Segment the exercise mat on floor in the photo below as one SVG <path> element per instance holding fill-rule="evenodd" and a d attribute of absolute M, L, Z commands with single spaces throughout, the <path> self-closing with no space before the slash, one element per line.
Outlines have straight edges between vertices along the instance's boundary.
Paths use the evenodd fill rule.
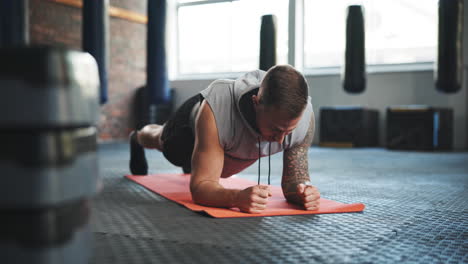
<path fill-rule="evenodd" d="M 153 175 L 141 176 L 126 175 L 127 178 L 164 197 L 185 206 L 189 209 L 195 211 L 202 211 L 214 217 L 219 218 L 250 217 L 268 216 L 291 215 L 319 214 L 336 213 L 362 212 L 366 206 L 362 203 L 346 204 L 321 198 L 320 203 L 320 209 L 317 211 L 307 211 L 298 206 L 288 203 L 286 201 L 279 186 L 270 186 L 273 194 L 269 199 L 266 211 L 260 214 L 250 214 L 241 212 L 236 208 L 227 209 L 223 208 L 218 208 L 203 206 L 195 204 L 192 200 L 189 188 L 190 175 L 184 174 L 157 174 Z M 256 184 L 255 182 L 240 178 L 228 178 L 219 180 L 225 188 L 236 189 L 243 189 Z"/>

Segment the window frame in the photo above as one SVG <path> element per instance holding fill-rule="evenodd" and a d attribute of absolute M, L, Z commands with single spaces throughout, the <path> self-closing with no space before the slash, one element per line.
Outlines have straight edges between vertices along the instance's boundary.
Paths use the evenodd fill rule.
<path fill-rule="evenodd" d="M 317 76 L 340 75 L 342 70 L 342 66 L 324 67 L 305 67 L 304 62 L 304 0 L 289 0 L 288 15 L 288 56 L 287 63 L 293 66 L 307 76 Z M 176 43 L 175 50 L 171 54 L 174 59 L 171 60 L 170 75 L 173 76 L 172 80 L 205 80 L 223 78 L 236 78 L 247 71 L 237 72 L 222 72 L 204 73 L 180 74 L 179 41 L 178 43 L 179 35 L 178 19 L 180 7 L 221 3 L 226 2 L 234 2 L 240 0 L 208 0 L 194 1 L 182 3 L 177 3 L 177 0 L 173 0 L 176 1 L 169 12 L 174 18 L 170 32 L 175 32 L 170 38 L 170 43 Z M 408 72 L 421 71 L 433 71 L 435 61 L 425 61 L 427 62 L 405 63 L 377 64 L 366 64 L 366 74 L 381 73 Z"/>

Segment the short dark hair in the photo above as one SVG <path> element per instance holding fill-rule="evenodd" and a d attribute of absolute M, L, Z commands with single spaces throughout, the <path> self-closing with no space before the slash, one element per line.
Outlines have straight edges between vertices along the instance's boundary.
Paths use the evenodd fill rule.
<path fill-rule="evenodd" d="M 263 91 L 260 100 L 261 103 L 267 106 L 273 106 L 288 114 L 289 118 L 296 118 L 301 114 L 307 104 L 308 96 L 308 85 L 303 75 L 290 65 L 278 65 L 269 69 L 263 79 L 261 84 Z"/>

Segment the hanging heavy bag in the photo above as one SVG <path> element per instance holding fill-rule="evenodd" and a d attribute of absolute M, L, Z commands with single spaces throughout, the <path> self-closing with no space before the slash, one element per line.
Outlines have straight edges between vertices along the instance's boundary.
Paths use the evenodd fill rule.
<path fill-rule="evenodd" d="M 348 7 L 346 23 L 346 37 L 345 60 L 343 75 L 343 87 L 346 92 L 353 93 L 360 93 L 364 91 L 366 84 L 365 61 L 365 38 L 364 19 L 362 9 L 362 7 L 358 5 L 353 5 Z"/>
<path fill-rule="evenodd" d="M 462 85 L 463 59 L 463 45 L 462 41 L 463 35 L 463 0 L 439 0 L 438 51 L 435 74 L 435 85 L 437 90 L 444 93 L 454 93 L 460 90 Z"/>

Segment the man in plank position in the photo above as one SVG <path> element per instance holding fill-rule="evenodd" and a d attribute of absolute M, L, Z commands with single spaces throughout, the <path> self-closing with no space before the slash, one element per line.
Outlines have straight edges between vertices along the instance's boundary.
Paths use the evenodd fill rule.
<path fill-rule="evenodd" d="M 267 206 L 271 192 L 268 185 L 257 185 L 242 190 L 226 189 L 219 183 L 219 179 L 231 176 L 245 169 L 261 157 L 284 151 L 283 159 L 282 190 L 288 202 L 301 205 L 307 210 L 318 210 L 320 194 L 316 187 L 309 185 L 308 160 L 308 150 L 312 142 L 315 126 L 315 120 L 310 98 L 308 94 L 308 86 L 304 76 L 290 65 L 277 65 L 266 72 L 259 70 L 250 72 L 235 80 L 216 80 L 205 89 L 184 103 L 170 120 L 163 125 L 147 125 L 139 131 L 132 132 L 130 136 L 130 169 L 133 175 L 147 175 L 148 167 L 143 148 L 157 149 L 163 152 L 164 156 L 172 163 L 183 168 L 184 172 L 191 173 L 190 190 L 194 202 L 201 205 L 230 208 L 235 207 L 246 213 L 261 213 Z"/>

